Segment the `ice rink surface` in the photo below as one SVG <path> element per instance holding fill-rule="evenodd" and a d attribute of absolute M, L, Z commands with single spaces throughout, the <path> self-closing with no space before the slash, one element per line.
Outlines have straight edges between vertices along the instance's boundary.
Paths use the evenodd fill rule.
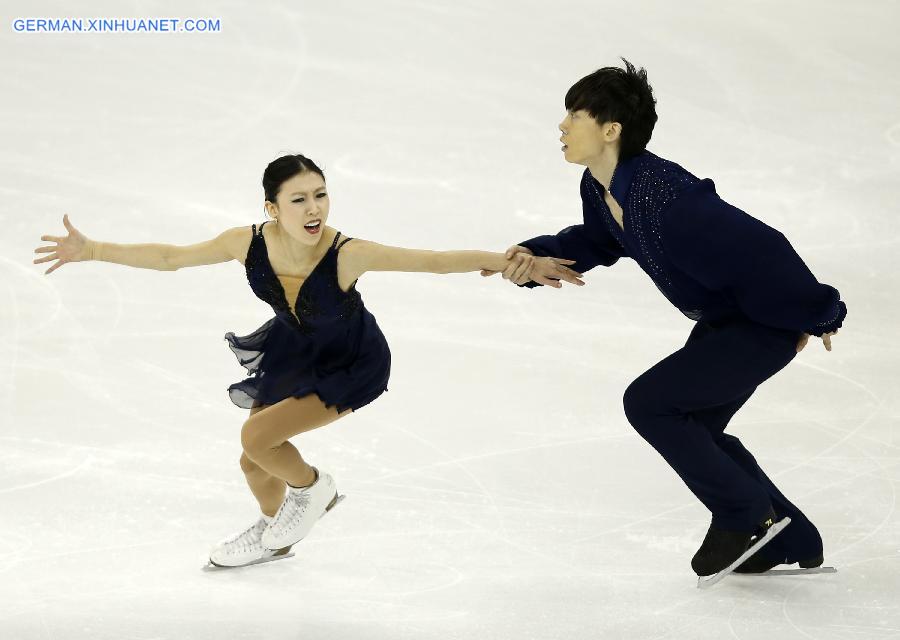
<path fill-rule="evenodd" d="M 897 2 L 373 2 L 83 3 L 43 2 L 2 8 L 3 143 L 0 159 L 1 328 L 5 339 L 0 430 L 0 638 L 20 640 L 285 639 L 749 639 L 884 640 L 900 637 L 900 558 L 898 398 L 900 94 Z M 620 55 L 648 69 L 660 117 L 648 149 L 714 181 L 721 197 L 784 233 L 820 281 L 838 287 L 850 311 L 830 353 L 814 336 L 792 364 L 762 385 L 729 425 L 789 497 L 819 526 L 834 575 L 769 578 L 733 577 L 707 591 L 698 590 L 689 563 L 709 524 L 709 514 L 624 418 L 621 396 L 631 380 L 684 344 L 692 326 L 631 259 L 586 273 L 585 288 L 522 290 L 496 276 L 369 272 L 357 286 L 393 347 L 390 392 L 348 418 L 292 440 L 309 461 L 332 473 L 347 500 L 319 524 L 290 560 L 226 572 L 201 572 L 208 546 L 255 521 L 258 511 L 238 465 L 240 428 L 248 413 L 232 404 L 224 389 L 245 376 L 222 336 L 249 333 L 273 315 L 252 293 L 239 262 L 162 273 L 99 262 L 67 264 L 50 274 L 33 262 L 41 234 L 64 235 L 63 214 L 87 237 L 108 242 L 189 244 L 265 219 L 260 179 L 267 163 L 285 153 L 305 153 L 324 167 L 332 202 L 329 224 L 347 235 L 410 248 L 504 250 L 510 244 L 580 222 L 579 166 L 564 162 L 557 137 L 567 87 L 598 67 L 621 64 Z M 11 22 L 17 17 L 219 18 L 221 33 L 108 34 L 14 33 Z"/>

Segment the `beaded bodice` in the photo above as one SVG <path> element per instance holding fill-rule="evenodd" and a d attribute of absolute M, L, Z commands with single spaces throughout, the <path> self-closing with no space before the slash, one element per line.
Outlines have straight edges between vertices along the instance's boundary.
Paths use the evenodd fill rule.
<path fill-rule="evenodd" d="M 701 180 L 677 164 L 645 150 L 640 154 L 620 162 L 613 175 L 610 185 L 610 193 L 623 209 L 623 228 L 617 223 L 604 199 L 606 189 L 591 174 L 589 169 L 584 170 L 583 179 L 590 202 L 605 221 L 610 232 L 627 252 L 650 277 L 659 290 L 685 315 L 693 320 L 699 320 L 703 310 L 690 307 L 669 277 L 671 267 L 665 255 L 661 232 L 663 211 L 687 189 Z"/>
<path fill-rule="evenodd" d="M 337 258 L 340 248 L 353 238 L 346 237 L 338 244 L 341 233 L 337 232 L 331 246 L 298 287 L 292 282 L 293 278 L 276 274 L 269 259 L 268 250 L 262 230 L 267 221 L 258 226 L 252 225 L 253 233 L 245 261 L 245 269 L 248 281 L 255 295 L 270 305 L 280 319 L 295 328 L 302 334 L 308 336 L 338 329 L 345 322 L 353 318 L 363 306 L 361 296 L 355 287 L 355 281 L 347 291 L 340 290 L 337 274 Z M 288 300 L 287 291 L 294 292 L 292 305 Z"/>

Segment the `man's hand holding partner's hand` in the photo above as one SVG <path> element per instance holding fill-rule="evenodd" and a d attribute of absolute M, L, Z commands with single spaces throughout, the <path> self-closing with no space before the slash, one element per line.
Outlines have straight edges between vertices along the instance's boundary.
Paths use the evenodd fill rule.
<path fill-rule="evenodd" d="M 582 287 L 585 283 L 580 279 L 583 275 L 564 265 L 575 264 L 573 260 L 549 257 L 537 257 L 528 249 L 517 244 L 507 250 L 505 255 L 509 263 L 503 273 L 503 278 L 508 280 L 517 285 L 522 285 L 530 281 L 543 285 L 558 288 L 562 287 L 560 279 Z M 488 270 L 482 270 L 481 275 L 487 277 L 499 272 Z"/>

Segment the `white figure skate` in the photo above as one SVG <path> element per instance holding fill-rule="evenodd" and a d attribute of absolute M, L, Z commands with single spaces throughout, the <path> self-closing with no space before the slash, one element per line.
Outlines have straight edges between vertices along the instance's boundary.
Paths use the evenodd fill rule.
<path fill-rule="evenodd" d="M 274 551 L 283 550 L 300 541 L 307 535 L 319 519 L 338 504 L 345 497 L 337 493 L 335 483 L 331 475 L 313 468 L 317 475 L 317 480 L 309 487 L 295 488 L 288 485 L 287 495 L 274 518 L 262 534 L 262 544 L 267 550 Z"/>
<path fill-rule="evenodd" d="M 267 520 L 261 516 L 251 527 L 216 544 L 210 551 L 208 564 L 204 566 L 204 570 L 240 567 L 293 557 L 294 553 L 289 553 L 290 546 L 277 550 L 267 550 L 262 543 L 262 535 L 267 526 Z"/>

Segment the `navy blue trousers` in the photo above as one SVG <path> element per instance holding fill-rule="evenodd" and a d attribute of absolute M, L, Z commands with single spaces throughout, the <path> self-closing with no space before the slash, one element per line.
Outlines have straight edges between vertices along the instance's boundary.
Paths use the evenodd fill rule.
<path fill-rule="evenodd" d="M 696 323 L 685 345 L 643 373 L 628 386 L 623 399 L 626 416 L 638 433 L 656 449 L 712 514 L 712 525 L 718 528 L 739 531 L 753 531 L 771 505 L 779 518 L 790 515 L 792 523 L 761 552 L 793 562 L 815 556 L 823 551 L 819 532 L 800 510 L 788 500 L 762 470 L 753 456 L 735 436 L 723 433 L 730 419 L 762 383 L 790 363 L 797 354 L 796 346 L 803 332 L 778 329 L 738 317 L 712 324 L 701 321 Z"/>

